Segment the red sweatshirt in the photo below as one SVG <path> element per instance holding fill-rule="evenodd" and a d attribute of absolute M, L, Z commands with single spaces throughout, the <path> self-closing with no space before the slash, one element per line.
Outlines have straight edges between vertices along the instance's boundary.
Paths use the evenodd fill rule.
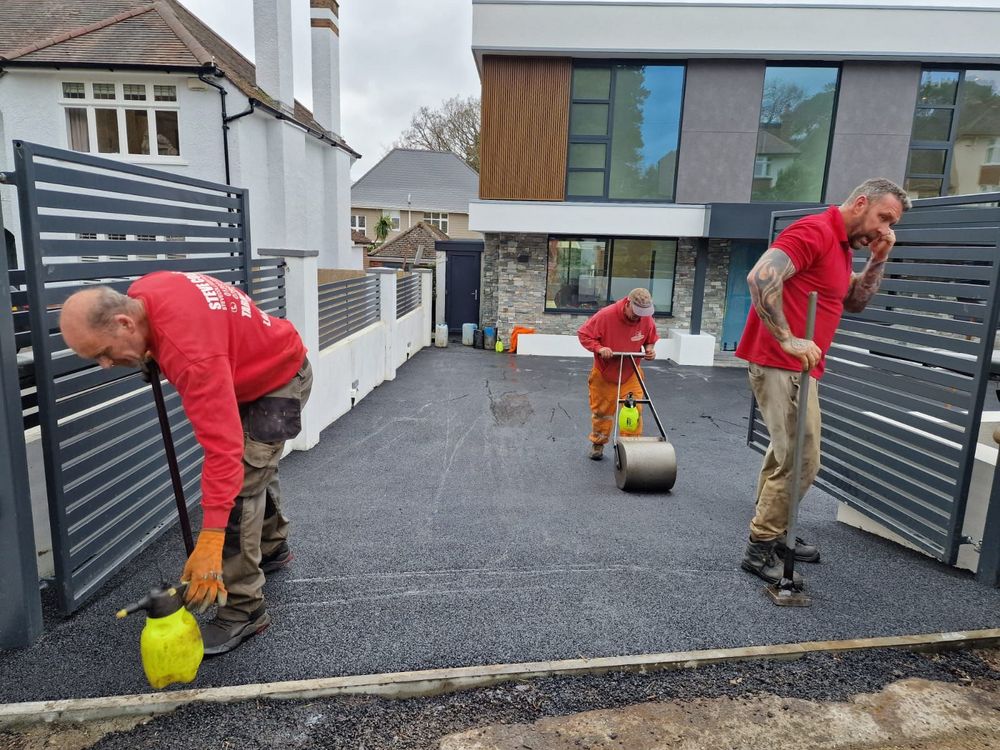
<path fill-rule="evenodd" d="M 244 293 L 227 283 L 202 274 L 163 271 L 146 275 L 131 285 L 127 295 L 143 302 L 150 328 L 149 351 L 168 380 L 176 387 L 197 439 L 204 450 L 202 485 L 203 527 L 224 528 L 243 482 L 243 433 L 238 404 L 253 401 L 290 381 L 302 364 L 307 352 L 294 326 L 284 319 L 273 318 L 257 308 Z"/>
<path fill-rule="evenodd" d="M 595 353 L 594 365 L 608 382 L 617 383 L 619 370 L 619 358 L 601 359 L 596 353 L 601 347 L 607 347 L 616 352 L 640 352 L 645 345 L 654 344 L 659 338 L 652 316 L 641 317 L 635 322 L 628 321 L 623 313 L 627 297 L 600 309 L 577 332 L 581 343 L 586 349 Z M 635 370 L 630 361 L 626 359 L 622 372 L 623 379 L 629 378 Z"/>

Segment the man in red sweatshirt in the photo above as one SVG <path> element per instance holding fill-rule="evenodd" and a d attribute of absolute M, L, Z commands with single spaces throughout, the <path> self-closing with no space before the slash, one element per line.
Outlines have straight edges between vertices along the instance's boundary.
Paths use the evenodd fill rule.
<path fill-rule="evenodd" d="M 287 545 L 288 520 L 281 511 L 277 472 L 284 442 L 300 432 L 300 412 L 311 391 L 312 376 L 304 345 L 290 322 L 263 313 L 240 289 L 212 277 L 198 273 L 156 272 L 134 281 L 126 296 L 101 285 L 70 295 L 61 310 L 60 327 L 66 344 L 82 357 L 95 360 L 103 367 L 139 367 L 152 358 L 177 390 L 204 455 L 201 481 L 203 522 L 195 549 L 185 564 L 181 579 L 188 583 L 186 597 L 189 607 L 203 611 L 214 602 L 219 604 L 215 619 L 201 627 L 206 655 L 224 654 L 271 624 L 262 595 L 264 573 L 279 568 L 292 559 Z"/>
<path fill-rule="evenodd" d="M 614 352 L 643 352 L 644 359 L 655 359 L 654 346 L 659 337 L 653 319 L 654 308 L 649 291 L 643 288 L 632 289 L 626 297 L 599 310 L 578 331 L 578 337 L 582 345 L 594 354 L 594 364 L 588 379 L 590 405 L 592 414 L 592 431 L 589 437 L 591 446 L 587 455 L 593 460 L 602 460 L 603 449 L 611 434 L 618 401 L 630 392 L 637 398 L 644 398 L 632 359 L 612 356 Z M 641 409 L 640 404 L 640 418 L 635 431 L 621 434 L 640 435 L 642 431 Z M 622 378 L 620 391 L 618 387 L 619 371 Z"/>

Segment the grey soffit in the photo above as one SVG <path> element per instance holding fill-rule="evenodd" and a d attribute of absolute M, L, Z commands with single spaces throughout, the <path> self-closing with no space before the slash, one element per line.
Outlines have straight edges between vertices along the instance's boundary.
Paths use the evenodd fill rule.
<path fill-rule="evenodd" d="M 758 203 L 710 203 L 707 236 L 717 239 L 769 239 L 771 235 L 771 212 L 809 208 L 823 208 L 826 204 L 810 203 L 795 203 L 762 202 Z"/>
<path fill-rule="evenodd" d="M 409 206 L 411 210 L 468 213 L 470 201 L 478 199 L 478 174 L 453 153 L 407 149 L 394 149 L 351 186 L 351 206 L 361 208 L 379 208 L 405 211 Z"/>

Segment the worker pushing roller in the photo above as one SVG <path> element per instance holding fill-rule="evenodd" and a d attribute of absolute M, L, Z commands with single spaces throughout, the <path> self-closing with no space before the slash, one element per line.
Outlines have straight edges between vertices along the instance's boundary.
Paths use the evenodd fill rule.
<path fill-rule="evenodd" d="M 617 487 L 624 490 L 669 491 L 676 479 L 676 457 L 650 398 L 637 359 L 655 359 L 655 344 L 659 337 L 653 321 L 654 306 L 648 289 L 635 288 L 624 298 L 598 311 L 577 331 L 581 344 L 595 355 L 593 367 L 588 379 L 592 424 L 588 457 L 594 460 L 602 460 L 605 445 L 612 439 L 615 455 L 615 474 Z M 660 435 L 656 437 L 642 437 L 642 407 L 649 406 Z"/>

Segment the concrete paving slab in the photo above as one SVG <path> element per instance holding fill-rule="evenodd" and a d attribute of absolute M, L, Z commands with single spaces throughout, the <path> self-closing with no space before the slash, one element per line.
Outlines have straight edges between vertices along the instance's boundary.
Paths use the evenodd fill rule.
<path fill-rule="evenodd" d="M 761 582 L 738 569 L 760 457 L 745 445 L 749 400 L 745 372 L 734 368 L 682 368 L 659 362 L 647 367 L 650 389 L 678 453 L 678 480 L 670 495 L 624 494 L 615 488 L 612 463 L 587 461 L 587 365 L 580 360 L 498 354 L 453 345 L 421 352 L 325 432 L 319 447 L 287 457 L 281 466 L 284 494 L 293 525 L 294 564 L 271 577 L 265 590 L 273 620 L 272 628 L 229 655 L 204 663 L 195 685 L 201 687 L 434 668 L 988 628 L 998 626 L 1000 591 L 976 584 L 971 576 L 834 521 L 835 501 L 817 489 L 810 492 L 801 512 L 802 534 L 823 545 L 824 563 L 802 568 L 815 604 L 809 609 L 776 609 L 764 595 Z M 69 619 L 58 618 L 48 603 L 45 636 L 30 650 L 0 654 L 0 699 L 6 702 L 146 692 L 138 660 L 139 618 L 116 622 L 112 613 L 161 579 L 177 575 L 183 563 L 182 542 L 174 530 L 107 584 L 93 601 Z"/>

